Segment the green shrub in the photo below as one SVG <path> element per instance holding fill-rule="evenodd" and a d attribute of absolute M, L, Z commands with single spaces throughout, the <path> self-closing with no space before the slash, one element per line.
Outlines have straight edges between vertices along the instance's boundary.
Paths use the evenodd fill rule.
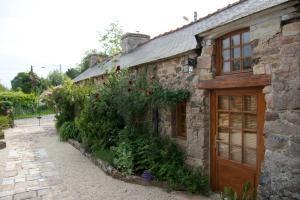
<path fill-rule="evenodd" d="M 67 141 L 69 139 L 78 139 L 78 129 L 76 127 L 74 122 L 67 122 L 63 123 L 61 127 L 59 129 L 59 134 L 61 141 Z"/>
<path fill-rule="evenodd" d="M 88 85 L 86 86 L 66 85 L 53 91 L 51 99 L 52 104 L 56 111 L 57 125 L 59 129 L 62 140 L 74 137 L 70 134 L 76 129 L 79 135 L 77 139 L 81 141 L 83 146 L 86 150 L 96 156 L 113 163 L 114 166 L 124 174 L 132 174 L 141 175 L 144 171 L 148 171 L 153 175 L 156 180 L 167 182 L 171 188 L 177 189 L 183 187 L 191 192 L 196 193 L 208 194 L 209 190 L 208 183 L 208 178 L 203 174 L 201 170 L 192 170 L 185 165 L 185 156 L 184 152 L 180 150 L 174 142 L 167 138 L 161 138 L 153 134 L 150 115 L 154 108 L 161 108 L 173 106 L 185 100 L 189 97 L 189 92 L 185 90 L 173 90 L 162 88 L 160 84 L 152 80 L 147 80 L 145 76 L 141 76 L 135 79 L 131 77 L 125 69 L 117 72 L 110 73 L 104 85 L 93 88 Z"/>
<path fill-rule="evenodd" d="M 0 116 L 0 131 L 9 127 L 10 126 L 10 122 L 9 117 L 5 116 Z"/>
<path fill-rule="evenodd" d="M 93 153 L 93 156 L 97 158 L 99 158 L 104 161 L 108 162 L 109 164 L 114 165 L 113 163 L 114 153 L 113 155 L 112 151 L 104 149 L 95 149 Z"/>
<path fill-rule="evenodd" d="M 243 192 L 241 200 L 256 200 L 257 192 L 255 188 L 253 188 L 251 197 L 249 194 L 251 188 L 250 186 L 250 182 L 247 182 L 243 184 Z M 237 192 L 236 192 L 230 187 L 224 187 L 224 191 L 225 192 L 221 193 L 221 199 L 224 200 L 238 200 L 238 197 Z"/>

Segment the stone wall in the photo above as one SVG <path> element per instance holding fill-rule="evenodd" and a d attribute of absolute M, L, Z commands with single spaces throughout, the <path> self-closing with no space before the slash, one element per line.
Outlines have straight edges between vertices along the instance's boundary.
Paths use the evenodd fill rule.
<path fill-rule="evenodd" d="M 186 118 L 187 136 L 186 140 L 182 139 L 176 137 L 174 123 L 172 123 L 172 114 L 175 112 L 168 108 L 159 110 L 159 130 L 160 134 L 170 136 L 182 148 L 187 152 L 187 164 L 196 167 L 203 167 L 208 174 L 209 162 L 208 156 L 209 146 L 209 103 L 209 93 L 204 90 L 197 89 L 196 85 L 202 77 L 199 66 L 198 64 L 191 73 L 183 72 L 182 67 L 186 58 L 192 58 L 197 59 L 197 52 L 192 52 L 185 55 L 178 56 L 167 60 L 150 64 L 146 66 L 148 75 L 148 77 L 155 77 L 161 84 L 164 87 L 172 89 L 185 89 L 189 90 L 191 95 L 187 102 L 186 113 Z"/>
<path fill-rule="evenodd" d="M 280 26 L 281 22 L 277 20 L 277 24 L 272 23 L 273 31 L 268 32 L 268 26 L 260 26 L 265 28 L 260 29 L 261 34 L 256 34 L 258 29 L 251 29 L 251 36 L 254 41 L 253 52 L 253 56 L 257 63 L 254 67 L 254 74 L 271 74 L 271 85 L 264 88 L 263 91 L 265 93 L 266 107 L 264 131 L 265 137 L 265 156 L 261 171 L 259 190 L 260 195 L 262 199 L 300 199 L 300 21 L 296 21 Z"/>

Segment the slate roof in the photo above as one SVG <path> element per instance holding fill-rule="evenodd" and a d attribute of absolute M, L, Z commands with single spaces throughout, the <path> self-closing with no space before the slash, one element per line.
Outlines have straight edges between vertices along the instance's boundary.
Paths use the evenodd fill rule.
<path fill-rule="evenodd" d="M 235 3 L 206 16 L 196 21 L 179 28 L 155 37 L 127 54 L 120 55 L 116 57 L 117 60 L 113 66 L 113 60 L 100 64 L 88 69 L 74 79 L 73 82 L 77 82 L 89 78 L 104 74 L 114 66 L 119 64 L 121 67 L 130 67 L 163 59 L 173 56 L 195 49 L 197 44 L 195 37 L 195 35 L 200 33 L 236 20 L 286 2 L 289 0 L 240 0 L 239 2 Z"/>

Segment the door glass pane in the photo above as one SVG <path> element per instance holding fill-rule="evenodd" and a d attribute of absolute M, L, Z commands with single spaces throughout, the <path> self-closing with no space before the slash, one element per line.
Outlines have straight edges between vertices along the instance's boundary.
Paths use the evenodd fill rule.
<path fill-rule="evenodd" d="M 227 144 L 223 144 L 219 142 L 218 145 L 218 155 L 223 158 L 225 159 L 229 159 L 228 156 L 229 149 Z"/>
<path fill-rule="evenodd" d="M 229 105 L 228 96 L 218 96 L 218 109 L 224 110 L 228 110 Z"/>
<path fill-rule="evenodd" d="M 218 128 L 218 138 L 216 139 L 220 140 L 225 143 L 229 143 L 229 135 L 228 128 Z"/>
<path fill-rule="evenodd" d="M 223 68 L 222 66 L 223 72 L 227 73 L 225 72 L 230 72 L 230 62 L 229 61 L 227 62 L 223 62 Z"/>
<path fill-rule="evenodd" d="M 239 45 L 240 43 L 240 35 L 238 34 L 239 35 L 235 35 L 231 37 L 232 43 L 234 45 Z"/>
<path fill-rule="evenodd" d="M 251 70 L 252 66 L 251 59 L 250 57 L 246 57 L 248 58 L 243 58 L 243 69 L 246 70 Z"/>
<path fill-rule="evenodd" d="M 240 59 L 235 59 L 233 60 L 232 61 L 232 67 L 233 69 L 231 70 L 235 71 L 239 71 L 240 69 Z"/>
<path fill-rule="evenodd" d="M 229 60 L 230 58 L 230 51 L 228 50 L 223 50 L 223 52 L 222 57 L 223 55 L 222 59 L 225 60 Z"/>
<path fill-rule="evenodd" d="M 250 165 L 251 165 L 255 166 L 256 164 L 256 150 L 252 149 L 245 148 L 244 155 L 244 162 Z"/>
<path fill-rule="evenodd" d="M 245 132 L 244 135 L 244 144 L 247 148 L 248 147 L 255 149 L 256 147 L 256 142 L 257 144 L 256 139 L 256 133 L 254 132 Z"/>
<path fill-rule="evenodd" d="M 236 48 L 233 48 L 232 51 L 233 58 L 240 58 L 240 47 Z"/>
<path fill-rule="evenodd" d="M 231 144 L 240 145 L 241 147 L 242 143 L 242 132 L 243 131 L 239 130 L 232 129 L 230 133 L 230 138 Z"/>
<path fill-rule="evenodd" d="M 242 97 L 240 96 L 231 96 L 230 99 L 230 110 L 235 111 L 241 111 L 242 109 Z"/>
<path fill-rule="evenodd" d="M 247 57 L 251 56 L 251 46 L 249 45 L 244 45 L 243 50 L 243 57 Z"/>
<path fill-rule="evenodd" d="M 228 127 L 229 125 L 229 114 L 227 113 L 220 113 L 218 117 L 218 126 L 221 127 Z"/>
<path fill-rule="evenodd" d="M 248 129 L 256 129 L 256 115 L 250 114 L 245 114 L 245 128 Z"/>
<path fill-rule="evenodd" d="M 231 153 L 230 151 L 231 155 L 231 160 L 237 161 L 238 162 L 242 162 L 242 152 L 240 147 L 232 146 L 231 147 Z"/>
<path fill-rule="evenodd" d="M 236 129 L 241 129 L 242 127 L 242 114 L 231 114 L 230 121 L 230 127 Z"/>
<path fill-rule="evenodd" d="M 244 96 L 244 110 L 247 111 L 256 111 L 256 97 L 254 96 Z"/>
<path fill-rule="evenodd" d="M 243 44 L 244 43 L 249 43 L 250 41 L 250 33 L 248 32 L 244 32 L 242 35 Z"/>
<path fill-rule="evenodd" d="M 228 48 L 229 48 L 229 38 L 227 38 L 222 41 L 222 45 L 223 49 Z"/>

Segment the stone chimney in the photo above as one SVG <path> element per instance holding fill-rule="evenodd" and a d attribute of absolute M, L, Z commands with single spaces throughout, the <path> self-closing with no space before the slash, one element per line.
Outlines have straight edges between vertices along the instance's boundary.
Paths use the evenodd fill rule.
<path fill-rule="evenodd" d="M 122 53 L 127 53 L 132 50 L 134 49 L 138 46 L 150 40 L 150 36 L 148 35 L 137 33 L 126 33 L 126 34 L 122 36 L 122 40 L 121 45 L 122 49 Z"/>
<path fill-rule="evenodd" d="M 108 59 L 108 56 L 107 55 L 95 54 L 90 54 L 89 62 L 89 66 L 90 68 L 93 67 L 97 64 L 102 62 L 107 59 Z"/>

